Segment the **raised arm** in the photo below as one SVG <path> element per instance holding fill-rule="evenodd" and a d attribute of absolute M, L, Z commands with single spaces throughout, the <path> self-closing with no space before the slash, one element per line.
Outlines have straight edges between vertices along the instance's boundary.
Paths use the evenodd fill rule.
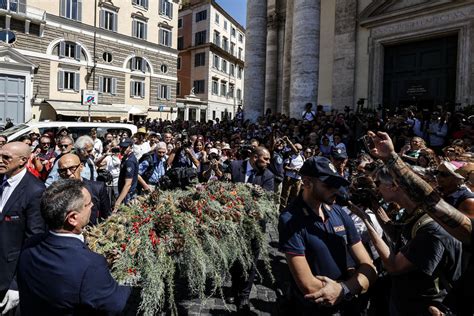
<path fill-rule="evenodd" d="M 447 231 L 453 236 L 465 244 L 470 245 L 473 241 L 471 240 L 472 230 L 472 223 L 469 218 L 443 200 L 441 196 L 426 182 L 422 178 L 415 174 L 411 168 L 405 164 L 399 156 L 395 152 L 392 141 L 387 133 L 379 132 L 376 134 L 369 131 L 369 135 L 374 142 L 375 147 L 370 151 L 373 155 L 382 159 L 392 175 L 398 182 L 399 184 L 410 197 L 412 201 L 419 201 L 418 206 L 424 210 Z"/>

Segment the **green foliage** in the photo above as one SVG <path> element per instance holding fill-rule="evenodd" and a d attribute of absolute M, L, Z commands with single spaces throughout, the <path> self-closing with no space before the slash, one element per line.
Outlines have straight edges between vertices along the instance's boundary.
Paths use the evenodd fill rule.
<path fill-rule="evenodd" d="M 264 260 L 268 275 L 272 277 L 267 246 L 267 239 L 258 221 L 275 221 L 278 214 L 272 195 L 253 185 L 213 182 L 207 185 L 199 185 L 192 189 L 185 191 L 181 190 L 162 192 L 157 191 L 145 197 L 137 199 L 129 206 L 124 208 L 99 225 L 89 229 L 86 235 L 91 249 L 105 256 L 109 262 L 113 276 L 122 284 L 134 285 L 142 287 L 140 311 L 145 315 L 154 315 L 158 312 L 166 311 L 177 315 L 175 300 L 175 281 L 177 277 L 185 279 L 190 293 L 194 296 L 204 299 L 207 295 L 222 294 L 222 288 L 229 275 L 229 268 L 237 261 L 248 269 L 253 262 L 251 243 L 253 239 L 260 249 L 260 258 Z M 205 287 L 211 285 L 210 289 Z"/>

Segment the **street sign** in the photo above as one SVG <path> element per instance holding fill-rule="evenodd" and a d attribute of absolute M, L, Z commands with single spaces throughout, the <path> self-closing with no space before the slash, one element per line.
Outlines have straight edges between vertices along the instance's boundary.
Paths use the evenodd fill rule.
<path fill-rule="evenodd" d="M 92 90 L 82 90 L 82 104 L 85 105 L 98 105 L 98 91 Z"/>

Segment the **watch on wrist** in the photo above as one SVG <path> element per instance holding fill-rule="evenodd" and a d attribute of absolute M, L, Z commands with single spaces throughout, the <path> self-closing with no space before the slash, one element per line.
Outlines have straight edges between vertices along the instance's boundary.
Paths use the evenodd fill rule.
<path fill-rule="evenodd" d="M 343 299 L 347 301 L 351 300 L 354 296 L 351 292 L 350 290 L 344 282 L 340 282 L 340 284 L 342 288 L 342 293 Z"/>

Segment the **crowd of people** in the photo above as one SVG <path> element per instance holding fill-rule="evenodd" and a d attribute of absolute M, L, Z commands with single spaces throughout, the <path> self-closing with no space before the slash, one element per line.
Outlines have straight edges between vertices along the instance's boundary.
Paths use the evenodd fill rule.
<path fill-rule="evenodd" d="M 88 225 L 96 225 L 138 196 L 156 190 L 184 189 L 195 182 L 226 181 L 252 183 L 273 194 L 280 211 L 279 225 L 280 249 L 285 255 L 289 270 L 288 280 L 275 280 L 280 290 L 281 307 L 299 315 L 473 315 L 474 292 L 470 290 L 470 281 L 474 280 L 474 262 L 470 258 L 474 242 L 471 236 L 474 213 L 474 174 L 473 139 L 474 117 L 463 112 L 449 113 L 440 108 L 428 111 L 413 107 L 401 110 L 325 111 L 308 103 L 298 119 L 268 112 L 254 121 L 246 120 L 241 108 L 235 119 L 211 120 L 207 122 L 148 120 L 140 121 L 136 135 L 112 131 L 99 138 L 96 130 L 74 139 L 66 128 L 40 134 L 34 132 L 10 143 L 0 135 L 0 235 L 2 271 L 0 275 L 0 309 L 4 314 L 15 309 L 18 303 L 24 311 L 47 310 L 54 314 L 66 315 L 71 311 L 122 310 L 131 290 L 115 284 L 107 270 L 105 261 L 83 249 L 82 229 Z M 255 276 L 259 249 L 254 249 L 255 263 L 248 272 L 237 266 L 231 267 L 232 293 L 229 302 L 235 303 L 239 314 L 250 314 L 250 294 Z M 71 265 L 82 271 L 83 279 L 76 275 L 66 286 L 70 294 L 84 293 L 84 300 L 67 297 L 59 279 L 50 290 L 44 290 L 51 273 L 67 280 Z M 70 252 L 62 253 L 55 247 L 63 237 L 72 237 Z M 46 248 L 70 263 L 63 268 L 44 254 Z M 81 290 L 83 280 L 95 285 Z M 48 236 L 40 240 L 32 237 L 43 232 Z M 81 260 L 73 261 L 76 247 Z"/>

